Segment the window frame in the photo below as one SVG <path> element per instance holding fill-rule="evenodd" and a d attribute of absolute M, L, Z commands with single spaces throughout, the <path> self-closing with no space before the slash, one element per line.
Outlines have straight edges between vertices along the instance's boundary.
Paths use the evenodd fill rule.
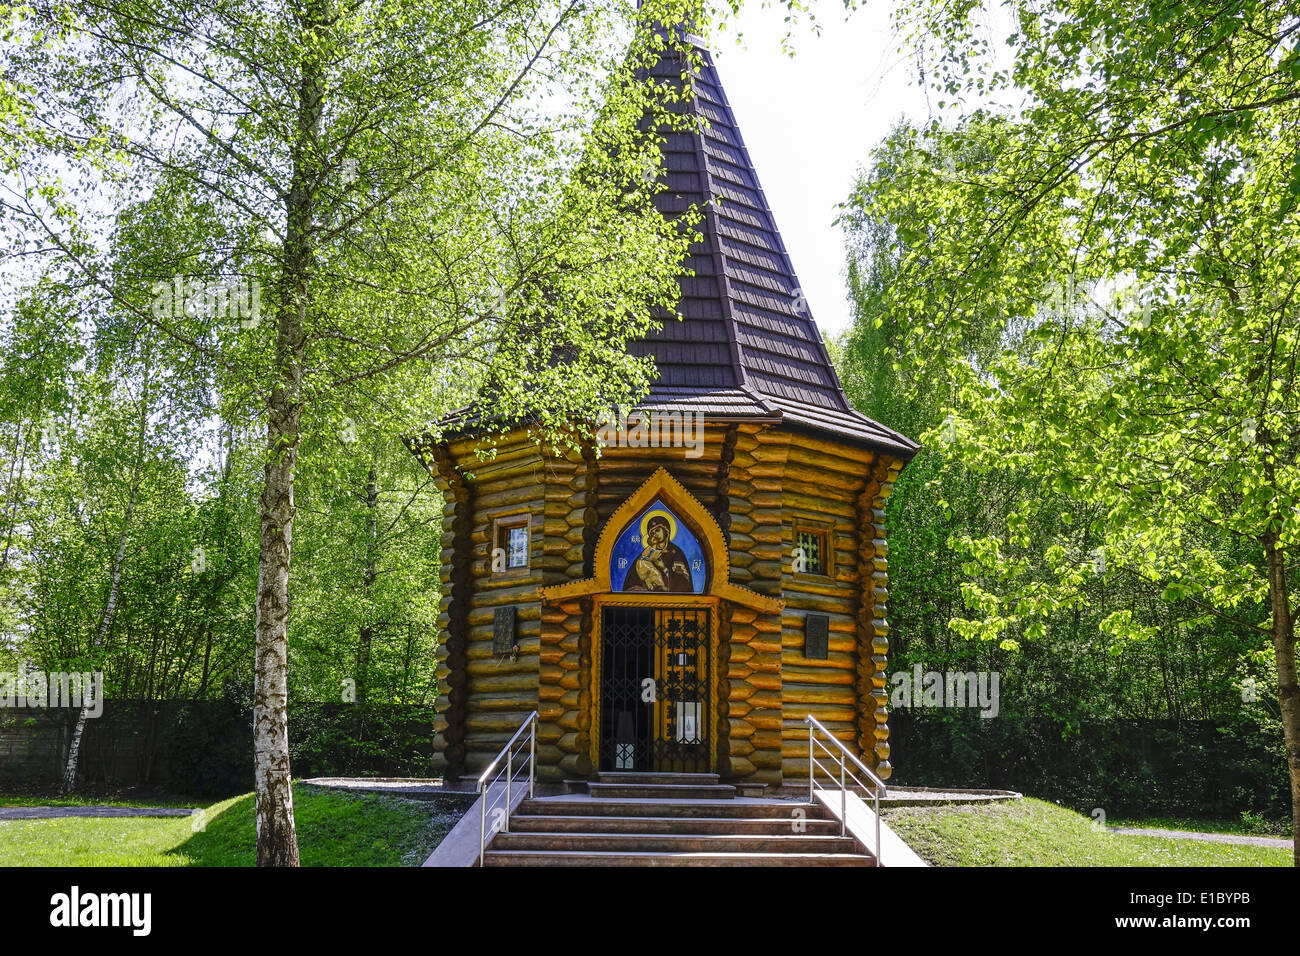
<path fill-rule="evenodd" d="M 834 546 L 834 529 L 833 522 L 802 516 L 793 516 L 792 521 L 792 549 L 799 547 L 799 539 L 801 533 L 818 535 L 822 543 L 822 570 L 805 569 L 801 571 L 795 570 L 792 557 L 791 570 L 794 575 L 812 578 L 833 580 L 835 575 Z"/>
<path fill-rule="evenodd" d="M 493 516 L 488 559 L 488 567 L 492 579 L 497 580 L 530 576 L 532 572 L 532 513 L 528 511 Z M 510 530 L 521 527 L 524 529 L 527 537 L 526 562 L 523 566 L 513 567 L 508 566 L 509 557 L 508 534 Z M 493 570 L 493 553 L 498 546 L 506 551 L 507 565 L 503 570 Z"/>

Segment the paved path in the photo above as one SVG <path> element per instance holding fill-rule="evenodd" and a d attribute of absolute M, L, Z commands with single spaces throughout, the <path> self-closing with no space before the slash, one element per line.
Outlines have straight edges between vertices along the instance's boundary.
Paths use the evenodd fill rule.
<path fill-rule="evenodd" d="M 4 807 L 0 806 L 0 821 L 13 820 L 46 819 L 73 817 L 93 818 L 114 817 L 180 817 L 193 815 L 196 809 L 156 807 L 84 806 L 26 806 Z"/>
<path fill-rule="evenodd" d="M 1284 838 L 1188 831 L 1152 828 L 1141 828 L 1112 826 L 1108 827 L 1112 832 L 1129 835 L 1198 840 L 1223 843 L 1251 845 L 1281 848 L 1292 848 L 1292 841 Z"/>

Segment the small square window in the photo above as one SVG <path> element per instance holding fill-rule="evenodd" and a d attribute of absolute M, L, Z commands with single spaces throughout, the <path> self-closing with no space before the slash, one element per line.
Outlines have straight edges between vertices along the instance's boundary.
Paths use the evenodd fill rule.
<path fill-rule="evenodd" d="M 829 533 L 827 528 L 812 526 L 804 522 L 796 522 L 794 528 L 794 544 L 793 565 L 796 573 L 830 576 L 830 556 L 828 548 Z"/>
<path fill-rule="evenodd" d="M 497 574 L 526 571 L 530 562 L 530 516 L 525 514 L 497 518 L 494 523 L 494 551 L 491 562 L 493 572 Z"/>

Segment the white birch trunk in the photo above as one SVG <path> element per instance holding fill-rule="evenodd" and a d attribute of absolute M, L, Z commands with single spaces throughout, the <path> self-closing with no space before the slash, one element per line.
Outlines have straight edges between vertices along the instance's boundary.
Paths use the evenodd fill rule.
<path fill-rule="evenodd" d="M 133 516 L 141 480 L 147 424 L 147 402 L 143 393 L 141 399 L 139 439 L 136 458 L 133 467 L 131 488 L 124 514 L 123 525 L 111 570 L 110 588 L 92 648 L 92 659 L 97 659 L 99 651 L 105 642 L 113 620 L 119 596 L 121 576 L 128 539 L 133 523 Z M 83 687 L 83 700 L 70 741 L 62 782 L 62 793 L 69 793 L 75 790 L 80 748 L 89 711 L 84 701 L 86 691 Z M 102 686 L 97 692 L 102 694 Z"/>

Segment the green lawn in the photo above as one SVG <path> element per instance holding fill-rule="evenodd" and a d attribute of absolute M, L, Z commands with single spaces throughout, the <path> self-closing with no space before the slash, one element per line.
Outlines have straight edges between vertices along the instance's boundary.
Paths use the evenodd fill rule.
<path fill-rule="evenodd" d="M 1143 828 L 1168 829 L 1199 832 L 1285 838 L 1290 838 L 1292 832 L 1288 821 L 1265 820 L 1255 817 L 1252 822 L 1240 819 L 1193 819 L 1164 817 L 1126 817 L 1117 819 L 1108 819 L 1107 823 L 1112 826 Z"/>
<path fill-rule="evenodd" d="M 166 797 L 139 797 L 128 795 L 100 796 L 73 794 L 67 796 L 0 792 L 0 807 L 14 807 L 49 806 L 53 807 L 76 806 L 102 806 L 192 808 L 208 805 L 203 798 Z"/>
<path fill-rule="evenodd" d="M 1047 802 L 1028 798 L 992 804 L 894 808 L 883 812 L 884 820 L 919 854 L 932 864 L 950 866 L 1291 866 L 1292 850 L 1285 849 L 1114 834 L 1100 827 L 1088 817 Z"/>
<path fill-rule="evenodd" d="M 1044 801 L 1028 799 L 994 804 L 886 809 L 884 818 L 927 862 L 951 866 L 1284 866 L 1291 864 L 1291 850 L 1113 834 L 1096 826 L 1090 818 Z M 200 818 L 70 818 L 28 821 L 0 821 L 0 866 L 251 866 L 255 862 L 253 796 L 248 794 L 208 806 Z M 295 786 L 295 811 L 302 864 L 310 866 L 374 866 L 419 865 L 444 836 L 451 824 L 435 821 L 438 804 L 388 796 L 351 794 Z M 1164 828 L 1188 829 L 1202 821 L 1159 820 Z M 21 805 L 50 804 L 50 800 L 24 799 Z"/>
<path fill-rule="evenodd" d="M 252 793 L 207 806 L 201 818 L 70 818 L 24 821 L 0 821 L 0 866 L 252 866 L 255 862 L 255 826 Z M 386 866 L 419 865 L 451 827 L 435 821 L 437 804 L 379 795 L 356 795 L 294 786 L 295 816 L 303 866 Z"/>

